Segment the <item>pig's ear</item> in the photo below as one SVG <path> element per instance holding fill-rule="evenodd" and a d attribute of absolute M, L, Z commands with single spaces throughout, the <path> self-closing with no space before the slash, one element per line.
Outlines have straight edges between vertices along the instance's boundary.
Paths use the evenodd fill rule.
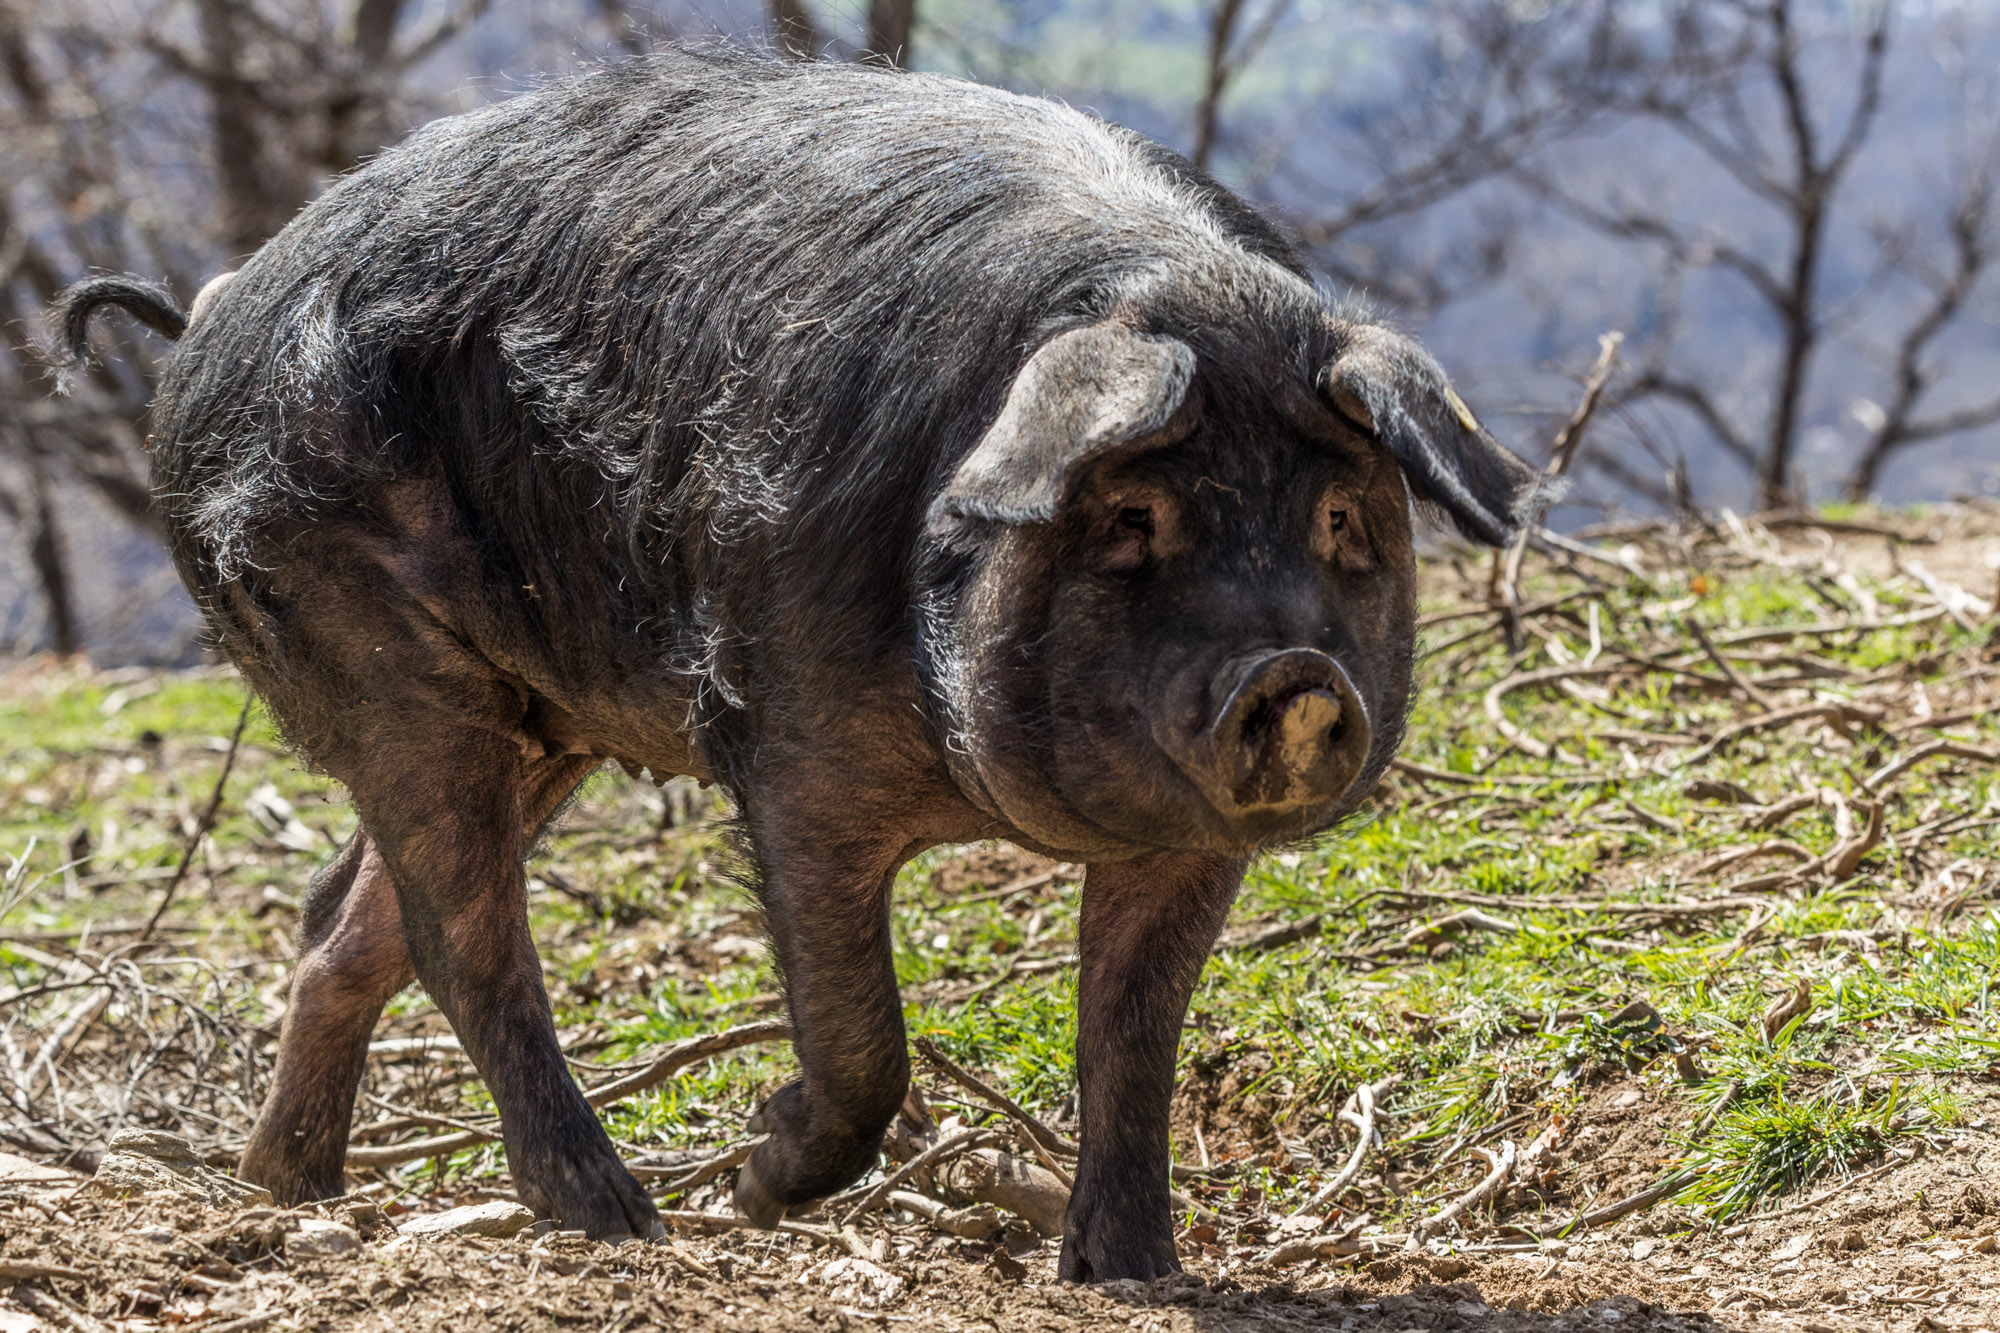
<path fill-rule="evenodd" d="M 969 520 L 991 520 L 1014 524 L 1045 522 L 1053 518 L 1088 465 L 1110 454 L 1171 441 L 1191 423 L 1188 390 L 1196 360 L 1190 348 L 1175 339 L 1145 335 L 1121 325 L 1104 323 L 1060 334 L 1036 351 L 1013 381 L 997 419 L 965 458 L 929 512 L 932 533 L 947 536 Z"/>
<path fill-rule="evenodd" d="M 1559 493 L 1541 475 L 1502 446 L 1483 428 L 1449 384 L 1439 364 L 1414 341 L 1372 324 L 1344 325 L 1342 350 L 1320 374 L 1319 393 L 1343 418 L 1374 435 L 1397 458 L 1418 500 L 1443 510 L 1465 536 L 1492 545 L 1502 545 Z"/>

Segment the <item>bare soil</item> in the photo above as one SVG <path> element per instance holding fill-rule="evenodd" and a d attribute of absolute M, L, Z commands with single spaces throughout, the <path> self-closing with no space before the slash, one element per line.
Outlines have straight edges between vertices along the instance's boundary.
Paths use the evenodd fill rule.
<path fill-rule="evenodd" d="M 1959 1135 L 1935 1149 L 1819 1189 L 1742 1227 L 1706 1228 L 1693 1213 L 1661 1205 L 1567 1244 L 1507 1241 L 1508 1223 L 1531 1228 L 1587 1199 L 1617 1199 L 1658 1177 L 1675 1116 L 1685 1114 L 1649 1083 L 1613 1074 L 1594 1081 L 1565 1125 L 1565 1149 L 1540 1187 L 1509 1193 L 1496 1214 L 1501 1238 L 1451 1253 L 1398 1251 L 1278 1269 L 1267 1262 L 1275 1235 L 1185 1233 L 1182 1278 L 1081 1289 L 1054 1284 L 1056 1246 L 1017 1228 L 994 1241 L 965 1242 L 914 1226 L 866 1229 L 844 1251 L 817 1238 L 746 1231 L 681 1230 L 665 1243 L 613 1246 L 559 1233 L 416 1239 L 395 1232 L 412 1211 L 399 1202 L 379 1216 L 338 1204 L 308 1209 L 218 1208 L 181 1196 L 95 1197 L 80 1173 L 1 1155 L 0 1329 L 424 1330 L 643 1329 L 791 1330 L 893 1326 L 1051 1333 L 1124 1326 L 1148 1330 L 1536 1330 L 1912 1330 L 2000 1328 L 2000 1092 L 1986 1088 Z M 319 1218 L 353 1226 L 357 1242 L 347 1254 L 306 1254 L 299 1238 Z M 1244 1133 L 1244 1120 L 1216 1122 L 1215 1139 Z M 418 1212 L 469 1200 L 411 1199 Z"/>

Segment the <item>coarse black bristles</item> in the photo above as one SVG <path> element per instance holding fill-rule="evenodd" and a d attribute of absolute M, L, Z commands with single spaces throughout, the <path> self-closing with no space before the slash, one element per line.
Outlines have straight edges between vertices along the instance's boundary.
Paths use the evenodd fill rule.
<path fill-rule="evenodd" d="M 180 346 L 157 403 L 157 483 L 183 565 L 212 609 L 224 584 L 263 562 L 263 532 L 404 476 L 447 475 L 496 550 L 594 550 L 610 599 L 672 605 L 690 638 L 660 645 L 671 658 L 707 658 L 748 634 L 745 607 L 822 606 L 837 633 L 881 641 L 884 588 L 906 585 L 924 502 L 996 409 L 1012 373 L 1049 331 L 1088 322 L 1153 285 L 1215 273 L 1218 288 L 1258 285 L 1299 323 L 1319 319 L 1319 306 L 1283 241 L 1248 209 L 1157 145 L 1053 103 L 885 68 L 785 64 L 726 54 L 672 52 L 586 75 L 424 130 L 328 192 L 249 262 Z M 819 586 L 761 587 L 775 577 Z"/>

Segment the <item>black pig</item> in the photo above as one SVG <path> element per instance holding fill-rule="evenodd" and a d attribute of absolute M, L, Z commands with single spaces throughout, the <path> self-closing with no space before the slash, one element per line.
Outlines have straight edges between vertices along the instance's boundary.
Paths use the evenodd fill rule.
<path fill-rule="evenodd" d="M 1184 1007 L 1253 853 L 1324 831 L 1357 805 L 1395 751 L 1413 655 L 1412 499 L 1442 509 L 1471 537 L 1501 541 L 1533 502 L 1534 474 L 1490 439 L 1415 343 L 1321 297 L 1287 241 L 1189 163 L 1133 133 L 1044 100 L 889 70 L 679 53 L 599 71 L 428 128 L 331 188 L 209 298 L 192 326 L 161 291 L 123 278 L 83 282 L 56 309 L 73 360 L 95 308 L 120 307 L 180 340 L 154 405 L 154 484 L 178 567 L 217 636 L 303 757 L 350 788 L 362 827 L 311 886 L 274 1083 L 240 1167 L 288 1204 L 338 1194 L 355 1087 L 380 1007 L 415 976 L 450 1020 L 493 1092 L 522 1200 L 595 1236 L 659 1232 L 659 1220 L 565 1070 L 525 915 L 522 856 L 579 783 L 605 761 L 721 782 L 737 800 L 795 1027 L 800 1077 L 770 1097 L 735 1199 L 765 1225 L 867 1172 L 909 1082 L 887 903 L 896 869 L 924 847 L 994 837 L 1087 865 L 1081 916 L 1081 1149 L 1059 1271 L 1067 1279 L 1145 1278 L 1177 1269 L 1168 1210 L 1168 1104 Z"/>

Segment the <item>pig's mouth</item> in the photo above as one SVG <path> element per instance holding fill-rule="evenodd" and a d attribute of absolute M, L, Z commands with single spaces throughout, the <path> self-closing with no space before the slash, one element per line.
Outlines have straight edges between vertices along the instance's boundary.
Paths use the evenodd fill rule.
<path fill-rule="evenodd" d="M 1229 658 L 1195 694 L 1199 702 L 1188 708 L 1168 710 L 1169 722 L 1155 728 L 1155 739 L 1221 817 L 1254 838 L 1270 830 L 1301 823 L 1334 806 L 1353 786 L 1366 766 L 1373 734 L 1365 705 L 1344 669 L 1332 656 L 1312 648 L 1254 651 Z"/>

